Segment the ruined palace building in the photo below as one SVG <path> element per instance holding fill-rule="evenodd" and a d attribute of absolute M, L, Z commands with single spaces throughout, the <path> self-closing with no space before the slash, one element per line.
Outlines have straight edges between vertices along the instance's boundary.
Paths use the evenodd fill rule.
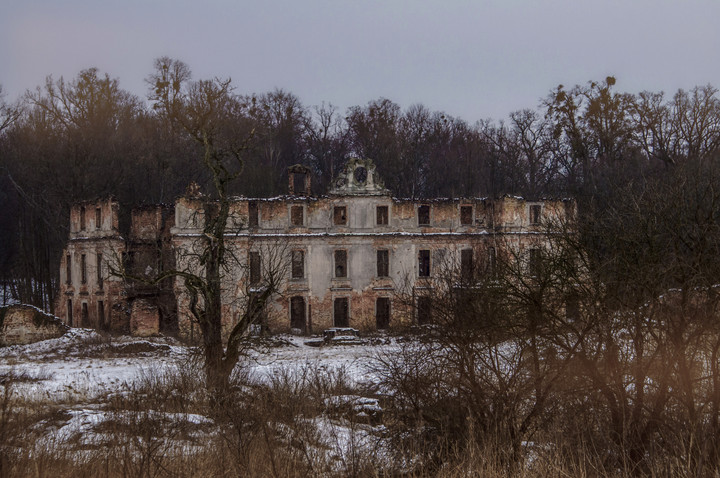
<path fill-rule="evenodd" d="M 271 198 L 232 198 L 225 242 L 232 261 L 223 278 L 222 309 L 224 326 L 231 327 L 241 316 L 251 297 L 261 289 L 266 274 L 282 275 L 281 286 L 263 311 L 263 324 L 272 332 L 316 333 L 333 326 L 350 326 L 364 331 L 432 322 L 424 290 L 432 286 L 432 279 L 451 270 L 468 271 L 471 267 L 477 275 L 491 273 L 496 258 L 508 252 L 530 258 L 550 241 L 543 224 L 570 219 L 575 213 L 574 200 L 531 201 L 516 197 L 488 198 L 442 198 L 426 200 L 396 198 L 384 187 L 371 160 L 350 159 L 325 195 L 313 195 L 310 170 L 299 165 L 288 168 L 288 195 Z M 211 209 L 209 199 L 191 188 L 172 205 L 145 206 L 132 210 L 128 235 L 120 235 L 118 203 L 112 198 L 76 204 L 71 209 L 69 239 L 61 260 L 59 297 L 55 313 L 69 325 L 140 335 L 167 333 L 193 338 L 198 326 L 192 322 L 183 278 L 175 276 L 154 284 L 151 279 L 168 270 L 193 270 L 193 259 L 203 238 L 206 210 Z M 146 277 L 148 281 L 126 280 L 112 273 L 121 264 L 132 277 Z M 413 306 L 399 296 L 415 298 Z"/>

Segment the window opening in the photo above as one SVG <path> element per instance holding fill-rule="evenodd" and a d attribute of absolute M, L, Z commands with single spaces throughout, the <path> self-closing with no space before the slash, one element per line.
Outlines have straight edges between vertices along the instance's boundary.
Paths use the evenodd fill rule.
<path fill-rule="evenodd" d="M 416 313 L 418 324 L 421 325 L 428 324 L 432 322 L 432 302 L 430 297 L 426 296 L 421 296 L 417 298 L 417 308 Z"/>
<path fill-rule="evenodd" d="M 349 312 L 348 298 L 336 298 L 334 301 L 334 327 L 349 327 L 349 317 L 348 310 Z"/>
<path fill-rule="evenodd" d="M 104 284 L 103 277 L 102 266 L 103 254 L 98 252 L 97 257 L 97 280 L 99 288 L 102 289 Z"/>
<path fill-rule="evenodd" d="M 248 204 L 249 211 L 249 215 L 248 226 L 251 227 L 259 227 L 259 209 L 257 201 L 250 201 Z"/>
<path fill-rule="evenodd" d="M 304 211 L 303 206 L 299 205 L 291 206 L 291 222 L 293 226 L 303 226 L 304 222 Z"/>
<path fill-rule="evenodd" d="M 249 282 L 252 286 L 258 284 L 261 280 L 261 257 L 259 252 L 255 251 L 249 251 Z"/>
<path fill-rule="evenodd" d="M 86 269 L 86 255 L 82 253 L 81 258 L 81 282 L 82 284 L 86 284 L 87 280 Z"/>
<path fill-rule="evenodd" d="M 305 277 L 304 270 L 304 250 L 293 250 L 291 260 L 291 270 L 293 279 L 302 279 Z"/>
<path fill-rule="evenodd" d="M 420 250 L 418 255 L 419 277 L 430 277 L 430 250 Z"/>
<path fill-rule="evenodd" d="M 389 250 L 385 249 L 380 249 L 382 250 L 377 250 L 377 277 L 389 277 Z"/>
<path fill-rule="evenodd" d="M 460 211 L 461 225 L 473 225 L 473 210 L 472 206 L 461 206 Z"/>
<path fill-rule="evenodd" d="M 335 278 L 347 278 L 347 250 L 336 250 L 334 254 L 335 262 Z"/>
<path fill-rule="evenodd" d="M 533 225 L 538 225 L 540 224 L 541 214 L 541 206 L 539 205 L 531 205 L 529 209 L 530 217 L 530 224 Z"/>
<path fill-rule="evenodd" d="M 388 328 L 389 324 L 390 316 L 390 299 L 387 297 L 379 297 L 376 301 L 376 325 L 377 329 L 384 329 Z"/>
<path fill-rule="evenodd" d="M 418 225 L 421 226 L 426 225 L 430 225 L 430 205 L 419 205 L 418 208 Z"/>
<path fill-rule="evenodd" d="M 473 249 L 462 249 L 461 252 L 461 276 L 462 280 L 467 281 L 472 281 L 474 273 L 473 254 Z"/>
<path fill-rule="evenodd" d="M 344 206 L 334 206 L 334 225 L 347 225 L 346 207 Z"/>
<path fill-rule="evenodd" d="M 306 314 L 305 299 L 299 295 L 295 297 L 291 297 L 290 302 L 290 324 L 291 328 L 296 329 L 300 329 L 304 334 L 306 327 Z"/>
<path fill-rule="evenodd" d="M 96 229 L 100 229 L 101 227 L 101 208 L 99 207 L 98 206 L 95 210 L 95 225 Z"/>
<path fill-rule="evenodd" d="M 66 284 L 71 286 L 72 282 L 72 270 L 71 255 L 69 254 L 67 255 L 66 256 Z"/>
<path fill-rule="evenodd" d="M 388 206 L 377 206 L 376 209 L 376 224 L 379 225 L 388 225 Z"/>

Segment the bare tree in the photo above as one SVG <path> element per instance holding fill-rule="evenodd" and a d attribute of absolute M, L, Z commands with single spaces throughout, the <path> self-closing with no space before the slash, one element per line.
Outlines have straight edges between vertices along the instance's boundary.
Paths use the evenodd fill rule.
<path fill-rule="evenodd" d="M 228 191 L 230 184 L 239 177 L 243 170 L 244 156 L 247 152 L 249 137 L 236 135 L 245 126 L 236 121 L 242 113 L 242 103 L 233 95 L 230 80 L 204 80 L 188 83 L 189 69 L 176 60 L 162 59 L 157 64 L 159 69 L 152 78 L 156 79 L 153 98 L 157 103 L 156 109 L 181 128 L 200 148 L 203 163 L 210 173 L 214 189 L 212 196 L 201 196 L 203 215 L 202 233 L 195 242 L 190 267 L 166 272 L 155 281 L 173 276 L 183 280 L 189 299 L 189 309 L 201 332 L 208 386 L 221 399 L 227 390 L 229 378 L 240 356 L 243 338 L 251 325 L 260 320 L 265 303 L 279 288 L 279 282 L 284 275 L 278 270 L 268 270 L 264 277 L 263 286 L 248 304 L 243 315 L 230 332 L 225 345 L 222 336 L 222 309 L 223 281 L 237 259 L 226 241 L 236 225 L 231 210 L 231 201 Z"/>

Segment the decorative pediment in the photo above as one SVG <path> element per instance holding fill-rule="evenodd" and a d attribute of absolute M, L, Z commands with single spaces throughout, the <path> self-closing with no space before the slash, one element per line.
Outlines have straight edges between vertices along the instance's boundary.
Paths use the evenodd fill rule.
<path fill-rule="evenodd" d="M 350 158 L 347 162 L 343 171 L 339 173 L 332 183 L 330 191 L 330 195 L 388 195 L 391 193 L 384 186 L 382 181 L 377 174 L 375 165 L 371 159 Z"/>

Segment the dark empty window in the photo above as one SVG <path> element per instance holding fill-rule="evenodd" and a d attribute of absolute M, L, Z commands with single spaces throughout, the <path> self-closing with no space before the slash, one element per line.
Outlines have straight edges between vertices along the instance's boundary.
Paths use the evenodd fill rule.
<path fill-rule="evenodd" d="M 303 206 L 299 205 L 291 206 L 291 224 L 294 226 L 303 226 L 304 222 L 304 211 Z"/>
<path fill-rule="evenodd" d="M 68 299 L 67 302 L 67 324 L 72 327 L 73 325 L 73 308 L 72 299 Z"/>
<path fill-rule="evenodd" d="M 291 267 L 292 279 L 302 279 L 305 277 L 304 270 L 304 250 L 292 250 Z"/>
<path fill-rule="evenodd" d="M 377 250 L 377 277 L 389 277 L 389 252 L 386 248 L 382 250 Z"/>
<path fill-rule="evenodd" d="M 334 305 L 333 309 L 334 315 L 334 327 L 349 327 L 349 313 L 348 298 L 336 298 L 334 301 Z"/>
<path fill-rule="evenodd" d="M 430 277 L 430 250 L 420 250 L 418 255 L 419 277 Z"/>
<path fill-rule="evenodd" d="M 473 210 L 472 206 L 460 206 L 460 217 L 462 225 L 473 225 Z"/>
<path fill-rule="evenodd" d="M 305 194 L 306 192 L 305 184 L 306 178 L 306 173 L 294 173 L 293 178 L 293 184 L 294 194 Z"/>
<path fill-rule="evenodd" d="M 473 249 L 462 249 L 461 252 L 461 279 L 468 281 L 472 280 L 474 272 L 473 253 Z"/>
<path fill-rule="evenodd" d="M 346 206 L 335 206 L 334 209 L 334 216 L 333 214 L 334 225 L 347 225 Z"/>
<path fill-rule="evenodd" d="M 496 251 L 494 247 L 488 247 L 488 262 L 487 266 L 488 270 L 488 273 L 493 274 L 495 273 L 496 269 Z"/>
<path fill-rule="evenodd" d="M 377 329 L 385 329 L 389 326 L 390 314 L 390 299 L 387 297 L 381 297 L 376 299 L 376 325 Z"/>
<path fill-rule="evenodd" d="M 107 329 L 107 325 L 105 322 L 105 318 L 104 301 L 100 300 L 99 302 L 98 300 L 98 326 L 103 330 Z"/>
<path fill-rule="evenodd" d="M 539 205 L 531 205 L 529 209 L 530 217 L 530 224 L 532 225 L 536 225 L 540 224 L 541 214 L 541 206 Z"/>
<path fill-rule="evenodd" d="M 97 278 L 98 286 L 101 290 L 103 287 L 103 278 L 102 263 L 103 257 L 102 253 L 98 253 L 96 258 L 97 262 Z"/>
<path fill-rule="evenodd" d="M 99 207 L 97 207 L 95 211 L 95 225 L 96 229 L 100 229 L 101 227 L 101 208 Z"/>
<path fill-rule="evenodd" d="M 418 225 L 422 226 L 423 225 L 430 225 L 430 205 L 419 205 L 418 208 Z"/>
<path fill-rule="evenodd" d="M 306 315 L 305 298 L 298 296 L 290 298 L 290 324 L 291 328 L 300 330 L 305 334 L 306 322 Z"/>
<path fill-rule="evenodd" d="M 376 224 L 379 225 L 388 225 L 389 221 L 388 220 L 388 206 L 377 206 L 376 209 Z"/>
<path fill-rule="evenodd" d="M 83 302 L 82 304 L 81 313 L 81 326 L 87 328 L 91 326 L 89 319 L 88 306 L 87 302 Z"/>
<path fill-rule="evenodd" d="M 86 226 L 86 210 L 84 206 L 80 208 L 80 230 L 85 230 Z"/>
<path fill-rule="evenodd" d="M 347 250 L 336 250 L 334 254 L 335 264 L 335 278 L 347 278 Z"/>
<path fill-rule="evenodd" d="M 258 284 L 261 280 L 261 257 L 259 252 L 255 251 L 251 251 L 249 254 L 249 281 L 251 285 Z"/>
<path fill-rule="evenodd" d="M 426 296 L 421 296 L 417 298 L 417 306 L 416 315 L 419 326 L 420 325 L 428 324 L 432 322 L 432 302 L 430 297 Z"/>
<path fill-rule="evenodd" d="M 72 283 L 72 268 L 71 255 L 69 254 L 67 255 L 66 256 L 66 281 L 67 285 L 71 285 Z"/>
<path fill-rule="evenodd" d="M 529 250 L 529 259 L 528 266 L 529 272 L 532 276 L 536 276 L 540 274 L 542 262 L 542 253 L 541 249 L 537 248 L 533 248 Z"/>
<path fill-rule="evenodd" d="M 81 283 L 84 284 L 87 282 L 86 265 L 86 255 L 82 253 L 81 258 Z"/>
<path fill-rule="evenodd" d="M 251 227 L 259 227 L 259 214 L 258 203 L 255 201 L 250 201 L 248 204 L 249 213 L 248 226 Z"/>

